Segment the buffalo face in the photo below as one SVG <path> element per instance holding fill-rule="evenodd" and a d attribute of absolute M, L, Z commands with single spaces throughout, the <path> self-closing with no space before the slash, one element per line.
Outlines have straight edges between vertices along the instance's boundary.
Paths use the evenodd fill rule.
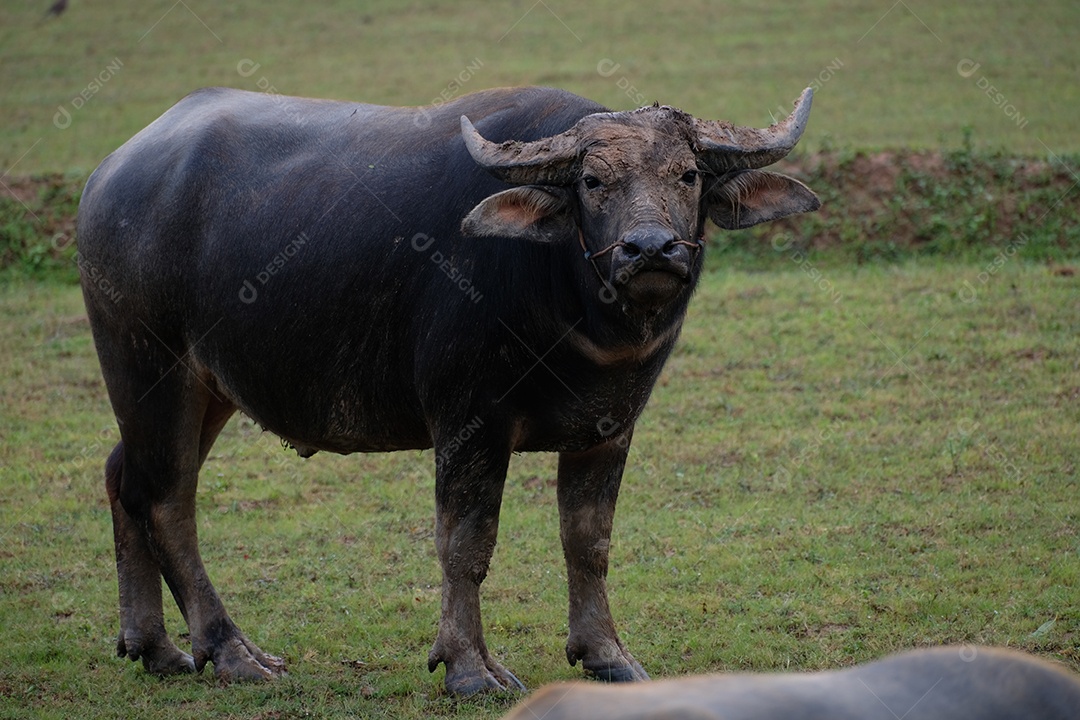
<path fill-rule="evenodd" d="M 473 159 L 492 174 L 515 187 L 485 199 L 462 222 L 465 235 L 526 238 L 534 241 L 578 243 L 606 290 L 625 300 L 624 307 L 648 310 L 665 305 L 693 285 L 700 262 L 705 216 L 723 228 L 736 229 L 819 207 L 815 194 L 795 179 L 758 169 L 784 157 L 795 145 L 805 127 L 811 104 L 811 90 L 806 90 L 787 120 L 762 130 L 697 119 L 672 107 L 651 106 L 628 112 L 598 113 L 586 116 L 565 132 L 539 141 L 493 143 L 485 140 L 466 117 L 462 117 L 463 138 Z"/>
<path fill-rule="evenodd" d="M 603 279 L 635 306 L 650 307 L 666 303 L 689 285 L 700 245 L 702 178 L 692 146 L 690 117 L 680 113 L 652 108 L 631 118 L 634 123 L 603 123 L 591 133 L 581 160 L 580 176 L 572 186 L 578 211 L 578 222 L 589 259 L 595 263 Z"/>

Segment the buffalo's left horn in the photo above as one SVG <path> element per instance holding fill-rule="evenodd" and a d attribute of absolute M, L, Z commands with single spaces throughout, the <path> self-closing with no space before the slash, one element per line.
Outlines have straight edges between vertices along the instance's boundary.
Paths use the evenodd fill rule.
<path fill-rule="evenodd" d="M 793 111 L 786 119 L 765 129 L 742 127 L 721 121 L 694 120 L 700 150 L 697 157 L 713 172 L 721 174 L 733 171 L 761 168 L 776 162 L 786 156 L 798 142 L 806 126 L 811 108 L 813 91 L 807 87 L 797 101 Z"/>
<path fill-rule="evenodd" d="M 463 115 L 461 119 L 462 135 L 470 155 L 482 167 L 501 180 L 512 185 L 567 185 L 575 181 L 580 173 L 581 152 L 578 124 L 559 135 L 531 142 L 525 142 L 512 140 L 501 143 L 491 142 L 482 137 L 467 117 Z"/>

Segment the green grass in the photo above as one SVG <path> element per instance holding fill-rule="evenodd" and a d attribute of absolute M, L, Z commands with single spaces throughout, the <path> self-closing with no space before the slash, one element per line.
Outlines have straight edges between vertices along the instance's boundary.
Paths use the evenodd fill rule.
<path fill-rule="evenodd" d="M 808 84 L 819 84 L 810 128 L 791 166 L 826 202 L 818 214 L 711 239 L 709 268 L 681 339 L 637 431 L 615 526 L 610 597 L 624 640 L 655 678 L 693 672 L 833 668 L 921 644 L 972 642 L 1021 647 L 1080 668 L 1076 429 L 1080 416 L 1077 162 L 1080 58 L 1073 49 L 1080 4 L 1059 0 L 1032 9 L 1013 3 L 810 3 L 797 6 L 687 1 L 657 12 L 646 3 L 401 3 L 157 2 L 128 5 L 74 1 L 62 18 L 38 23 L 44 5 L 0 4 L 0 581 L 0 718 L 61 718 L 499 717 L 512 699 L 451 701 L 424 667 L 439 613 L 439 570 L 433 547 L 433 457 L 427 453 L 298 459 L 243 417 L 230 422 L 204 468 L 199 494 L 200 534 L 206 563 L 233 616 L 256 642 L 288 659 L 290 677 L 268 685 L 219 686 L 210 675 L 160 681 L 112 655 L 117 622 L 115 568 L 101 466 L 117 435 L 74 277 L 73 215 L 82 181 L 101 159 L 193 88 L 210 85 L 392 104 L 415 104 L 491 86 L 537 84 L 561 86 L 622 110 L 659 99 L 701 116 L 764 126 Z M 511 463 L 498 548 L 482 593 L 489 647 L 531 687 L 581 675 L 563 660 L 566 601 L 551 456 L 525 454 Z M 182 618 L 169 604 L 166 628 L 184 644 Z"/>
<path fill-rule="evenodd" d="M 764 272 L 712 270 L 704 279 L 680 341 L 637 431 L 616 520 L 611 579 L 612 604 L 625 640 L 655 678 L 695 672 L 837 667 L 916 645 L 962 642 L 1017 646 L 1080 668 L 1080 539 L 1077 534 L 1076 426 L 1080 419 L 1078 280 L 1011 256 L 991 273 L 985 263 L 925 262 L 860 267 L 791 265 Z M 76 287 L 13 281 L 0 290 L 0 373 L 3 391 L 0 460 L 0 715 L 7 717 L 208 717 L 498 717 L 510 700 L 450 701 L 424 666 L 437 621 L 439 573 L 433 546 L 433 462 L 430 452 L 298 459 L 243 417 L 230 422 L 203 470 L 199 496 L 201 539 L 207 565 L 234 617 L 260 645 L 287 658 L 291 675 L 277 684 L 219 687 L 209 675 L 160 681 L 112 655 L 117 619 L 110 522 L 102 484 L 102 462 L 117 436 Z M 531 687 L 580 674 L 565 664 L 565 575 L 559 550 L 553 455 L 522 455 L 510 465 L 499 545 L 482 593 L 489 646 Z M 166 626 L 177 637 L 185 630 L 175 607 L 167 607 Z"/>
<path fill-rule="evenodd" d="M 287 3 L 250 0 L 216 3 L 197 0 L 116 4 L 73 0 L 65 15 L 39 24 L 42 4 L 25 2 L 0 5 L 0 62 L 5 72 L 0 94 L 0 174 L 88 170 L 193 88 L 215 85 L 391 104 L 425 104 L 440 96 L 500 85 L 546 84 L 567 88 L 622 110 L 659 100 L 704 117 L 763 125 L 810 83 L 820 85 L 805 145 L 815 151 L 824 143 L 861 148 L 958 146 L 964 128 L 972 128 L 979 146 L 1041 156 L 1080 152 L 1073 119 L 1080 109 L 1079 61 L 1072 32 L 1080 23 L 1080 5 L 1070 0 L 1052 0 L 1037 9 L 1003 0 L 980 3 L 814 1 L 794 6 L 744 1 L 719 4 L 697 0 L 676 4 L 659 13 L 651 3 L 524 1 L 500 4 L 440 1 Z"/>

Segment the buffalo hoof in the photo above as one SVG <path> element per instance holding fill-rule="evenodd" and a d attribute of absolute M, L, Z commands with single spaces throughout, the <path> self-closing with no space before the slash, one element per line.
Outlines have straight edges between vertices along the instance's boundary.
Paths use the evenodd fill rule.
<path fill-rule="evenodd" d="M 265 653 L 241 634 L 228 639 L 225 643 L 214 650 L 212 661 L 216 678 L 223 682 L 252 681 L 270 680 L 286 675 L 285 663 L 282 659 Z"/>
<path fill-rule="evenodd" d="M 628 665 L 599 664 L 591 665 L 587 662 L 583 663 L 583 667 L 587 675 L 601 681 L 610 682 L 628 682 L 647 681 L 651 679 L 639 663 L 631 657 Z"/>
<path fill-rule="evenodd" d="M 492 667 L 487 665 L 478 672 L 465 672 L 447 673 L 445 684 L 448 693 L 457 697 L 466 697 L 485 692 L 525 692 L 526 688 L 511 672 L 497 663 L 491 663 Z"/>
<path fill-rule="evenodd" d="M 477 658 L 477 662 L 457 661 L 448 662 L 433 651 L 429 658 L 429 671 L 434 672 L 440 662 L 445 663 L 447 669 L 444 686 L 449 694 L 458 697 L 466 697 L 485 692 L 526 692 L 526 687 L 510 671 L 489 657 Z"/>
<path fill-rule="evenodd" d="M 196 672 L 195 662 L 192 656 L 180 650 L 167 638 L 162 638 L 152 643 L 147 643 L 125 637 L 125 633 L 121 631 L 117 643 L 117 657 L 126 657 L 133 661 L 141 660 L 146 672 L 162 677 L 179 674 L 192 673 Z"/>
<path fill-rule="evenodd" d="M 605 657 L 583 653 L 573 644 L 567 644 L 567 658 L 570 665 L 574 667 L 580 659 L 584 670 L 588 676 L 606 682 L 625 682 L 648 681 L 650 677 L 632 655 L 622 647 L 621 643 L 611 649 L 611 653 Z"/>

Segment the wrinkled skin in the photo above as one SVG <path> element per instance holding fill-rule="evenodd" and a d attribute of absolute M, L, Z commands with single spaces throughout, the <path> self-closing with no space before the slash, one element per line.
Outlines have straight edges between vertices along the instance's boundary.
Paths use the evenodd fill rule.
<path fill-rule="evenodd" d="M 455 695 L 523 687 L 486 649 L 478 595 L 495 547 L 502 492 L 511 453 L 540 450 L 559 453 L 557 494 L 569 592 L 568 661 L 605 680 L 624 681 L 649 677 L 618 637 L 605 592 L 613 514 L 634 426 L 677 337 L 704 259 L 700 243 L 706 218 L 731 229 L 818 207 L 816 197 L 798 181 L 755 168 L 789 151 L 805 123 L 809 97 L 782 133 L 706 125 L 670 107 L 616 113 L 559 90 L 530 88 L 486 91 L 429 109 L 388 108 L 211 89 L 193 93 L 104 161 L 88 182 L 78 214 L 81 264 L 109 282 L 83 281 L 84 298 L 121 438 L 105 468 L 113 520 L 120 602 L 119 653 L 162 675 L 201 671 L 208 661 L 223 680 L 265 680 L 285 673 L 284 662 L 253 644 L 229 617 L 200 559 L 194 510 L 198 473 L 224 423 L 239 409 L 307 457 L 319 451 L 342 453 L 435 449 L 436 546 L 443 573 L 441 617 L 427 666 L 446 665 L 446 689 Z M 162 577 L 188 624 L 192 653 L 184 653 L 167 637 L 162 620 Z M 483 296 L 468 296 L 460 277 Z"/>

